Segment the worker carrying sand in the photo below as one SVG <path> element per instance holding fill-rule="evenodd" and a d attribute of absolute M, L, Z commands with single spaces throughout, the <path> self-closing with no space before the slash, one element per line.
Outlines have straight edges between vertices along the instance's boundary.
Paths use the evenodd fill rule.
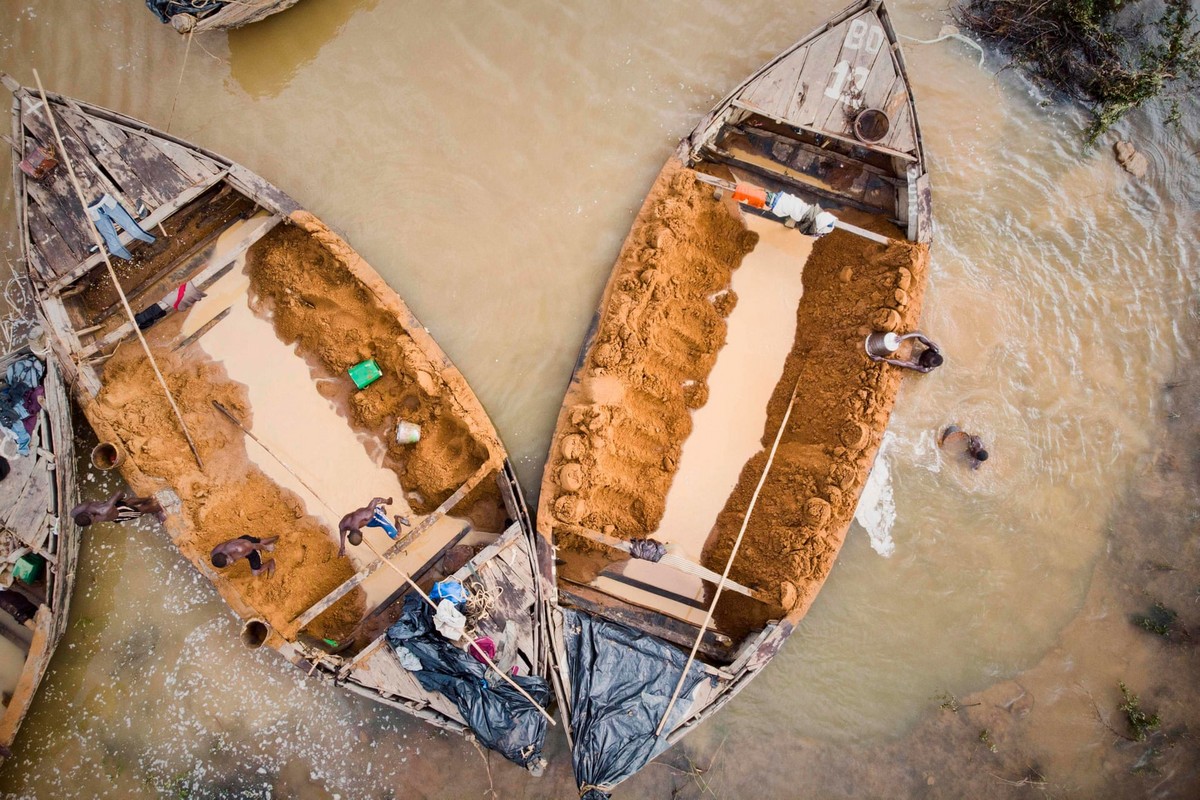
<path fill-rule="evenodd" d="M 152 497 L 130 497 L 123 491 L 119 491 L 107 500 L 81 503 L 71 510 L 71 516 L 79 527 L 85 527 L 98 522 L 114 522 L 121 523 L 133 520 L 147 514 L 152 515 L 160 522 L 166 522 L 166 515 L 160 503 Z"/>
<path fill-rule="evenodd" d="M 263 562 L 259 552 L 273 552 L 278 536 L 261 539 L 247 535 L 220 543 L 211 551 L 210 560 L 214 567 L 224 568 L 244 558 L 248 559 L 252 574 L 258 576 L 265 573 L 268 577 L 274 574 L 275 568 L 274 558 Z"/>
<path fill-rule="evenodd" d="M 918 332 L 909 333 L 901 336 L 890 332 L 874 332 L 868 336 L 865 345 L 867 354 L 872 360 L 923 373 L 927 373 L 943 364 L 944 359 L 937 345 L 924 335 Z M 889 357 L 897 352 L 903 343 L 912 339 L 921 346 L 920 353 L 916 352 L 918 348 L 913 347 L 907 360 L 903 360 Z"/>
<path fill-rule="evenodd" d="M 393 541 L 398 538 L 400 528 L 410 524 L 406 517 L 395 514 L 394 523 L 380 506 L 393 504 L 393 498 L 374 497 L 368 505 L 351 512 L 344 516 L 339 524 L 340 544 L 338 556 L 344 556 L 347 539 L 354 546 L 361 544 L 363 537 L 361 530 L 363 526 L 382 528 Z"/>
<path fill-rule="evenodd" d="M 939 438 L 939 447 L 948 448 L 966 455 L 970 462 L 971 469 L 978 469 L 982 463 L 988 460 L 989 456 L 988 452 L 984 447 L 982 440 L 979 436 L 968 434 L 956 425 L 950 425 L 942 433 Z"/>

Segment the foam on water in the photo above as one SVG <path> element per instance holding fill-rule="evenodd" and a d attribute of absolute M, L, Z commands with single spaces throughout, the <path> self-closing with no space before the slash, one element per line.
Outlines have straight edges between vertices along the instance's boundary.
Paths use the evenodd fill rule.
<path fill-rule="evenodd" d="M 874 464 L 859 500 L 854 519 L 867 531 L 872 549 L 885 558 L 892 556 L 895 551 L 895 544 L 891 534 L 896 518 L 896 506 L 888 460 L 889 453 L 894 447 L 896 438 L 893 433 L 886 431 Z"/>

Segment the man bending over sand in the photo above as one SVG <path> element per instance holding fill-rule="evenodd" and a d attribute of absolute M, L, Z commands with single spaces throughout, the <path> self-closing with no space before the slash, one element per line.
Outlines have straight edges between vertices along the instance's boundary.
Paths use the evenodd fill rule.
<path fill-rule="evenodd" d="M 347 538 L 354 547 L 362 543 L 362 526 L 382 528 L 392 540 L 398 539 L 399 528 L 409 524 L 408 518 L 396 514 L 394 525 L 380 506 L 393 504 L 393 498 L 374 497 L 368 505 L 351 512 L 344 516 L 339 524 L 340 542 L 338 557 L 345 555 L 345 547 Z"/>
<path fill-rule="evenodd" d="M 926 348 L 917 355 L 914 351 L 908 361 L 877 355 L 868 351 L 868 355 L 872 360 L 879 361 L 898 367 L 908 369 L 922 373 L 928 373 L 942 365 L 944 359 L 935 343 L 920 333 L 914 332 L 899 337 L 898 342 L 914 339 Z"/>
<path fill-rule="evenodd" d="M 217 568 L 224 568 L 243 558 L 248 558 L 253 576 L 258 576 L 265 573 L 268 577 L 275 572 L 275 561 L 272 559 L 263 563 L 259 551 L 273 552 L 278 536 L 261 539 L 251 536 L 245 535 L 222 543 L 214 547 L 210 556 L 211 563 Z"/>
<path fill-rule="evenodd" d="M 146 514 L 151 514 L 160 522 L 165 522 L 166 515 L 161 505 L 152 497 L 130 497 L 124 491 L 120 491 L 107 500 L 85 502 L 72 509 L 71 515 L 77 525 L 85 527 L 97 522 L 116 522 L 120 523 L 136 519 Z"/>

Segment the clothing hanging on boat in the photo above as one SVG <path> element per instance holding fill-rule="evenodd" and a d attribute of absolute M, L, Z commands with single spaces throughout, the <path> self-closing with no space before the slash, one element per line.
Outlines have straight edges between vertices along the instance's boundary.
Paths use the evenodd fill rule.
<path fill-rule="evenodd" d="M 114 198 L 109 194 L 104 194 L 99 200 L 88 206 L 88 216 L 102 236 L 110 253 L 121 258 L 128 260 L 133 257 L 121 243 L 114 225 L 118 225 L 134 238 L 147 243 L 152 243 L 156 241 L 155 237 L 143 230 L 126 209 Z"/>
<path fill-rule="evenodd" d="M 41 383 L 45 373 L 45 365 L 35 357 L 30 356 L 12 363 L 6 371 L 3 384 L 0 388 L 0 423 L 16 442 L 20 455 L 28 455 L 31 438 L 44 393 Z"/>

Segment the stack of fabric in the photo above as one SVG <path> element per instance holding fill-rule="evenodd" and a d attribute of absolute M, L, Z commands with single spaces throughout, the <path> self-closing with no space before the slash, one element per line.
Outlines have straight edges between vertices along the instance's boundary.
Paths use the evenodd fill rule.
<path fill-rule="evenodd" d="M 42 381 L 45 374 L 45 365 L 35 357 L 28 356 L 10 364 L 0 385 L 0 424 L 3 428 L 0 436 L 15 440 L 20 455 L 28 455 L 31 437 L 44 396 Z"/>

